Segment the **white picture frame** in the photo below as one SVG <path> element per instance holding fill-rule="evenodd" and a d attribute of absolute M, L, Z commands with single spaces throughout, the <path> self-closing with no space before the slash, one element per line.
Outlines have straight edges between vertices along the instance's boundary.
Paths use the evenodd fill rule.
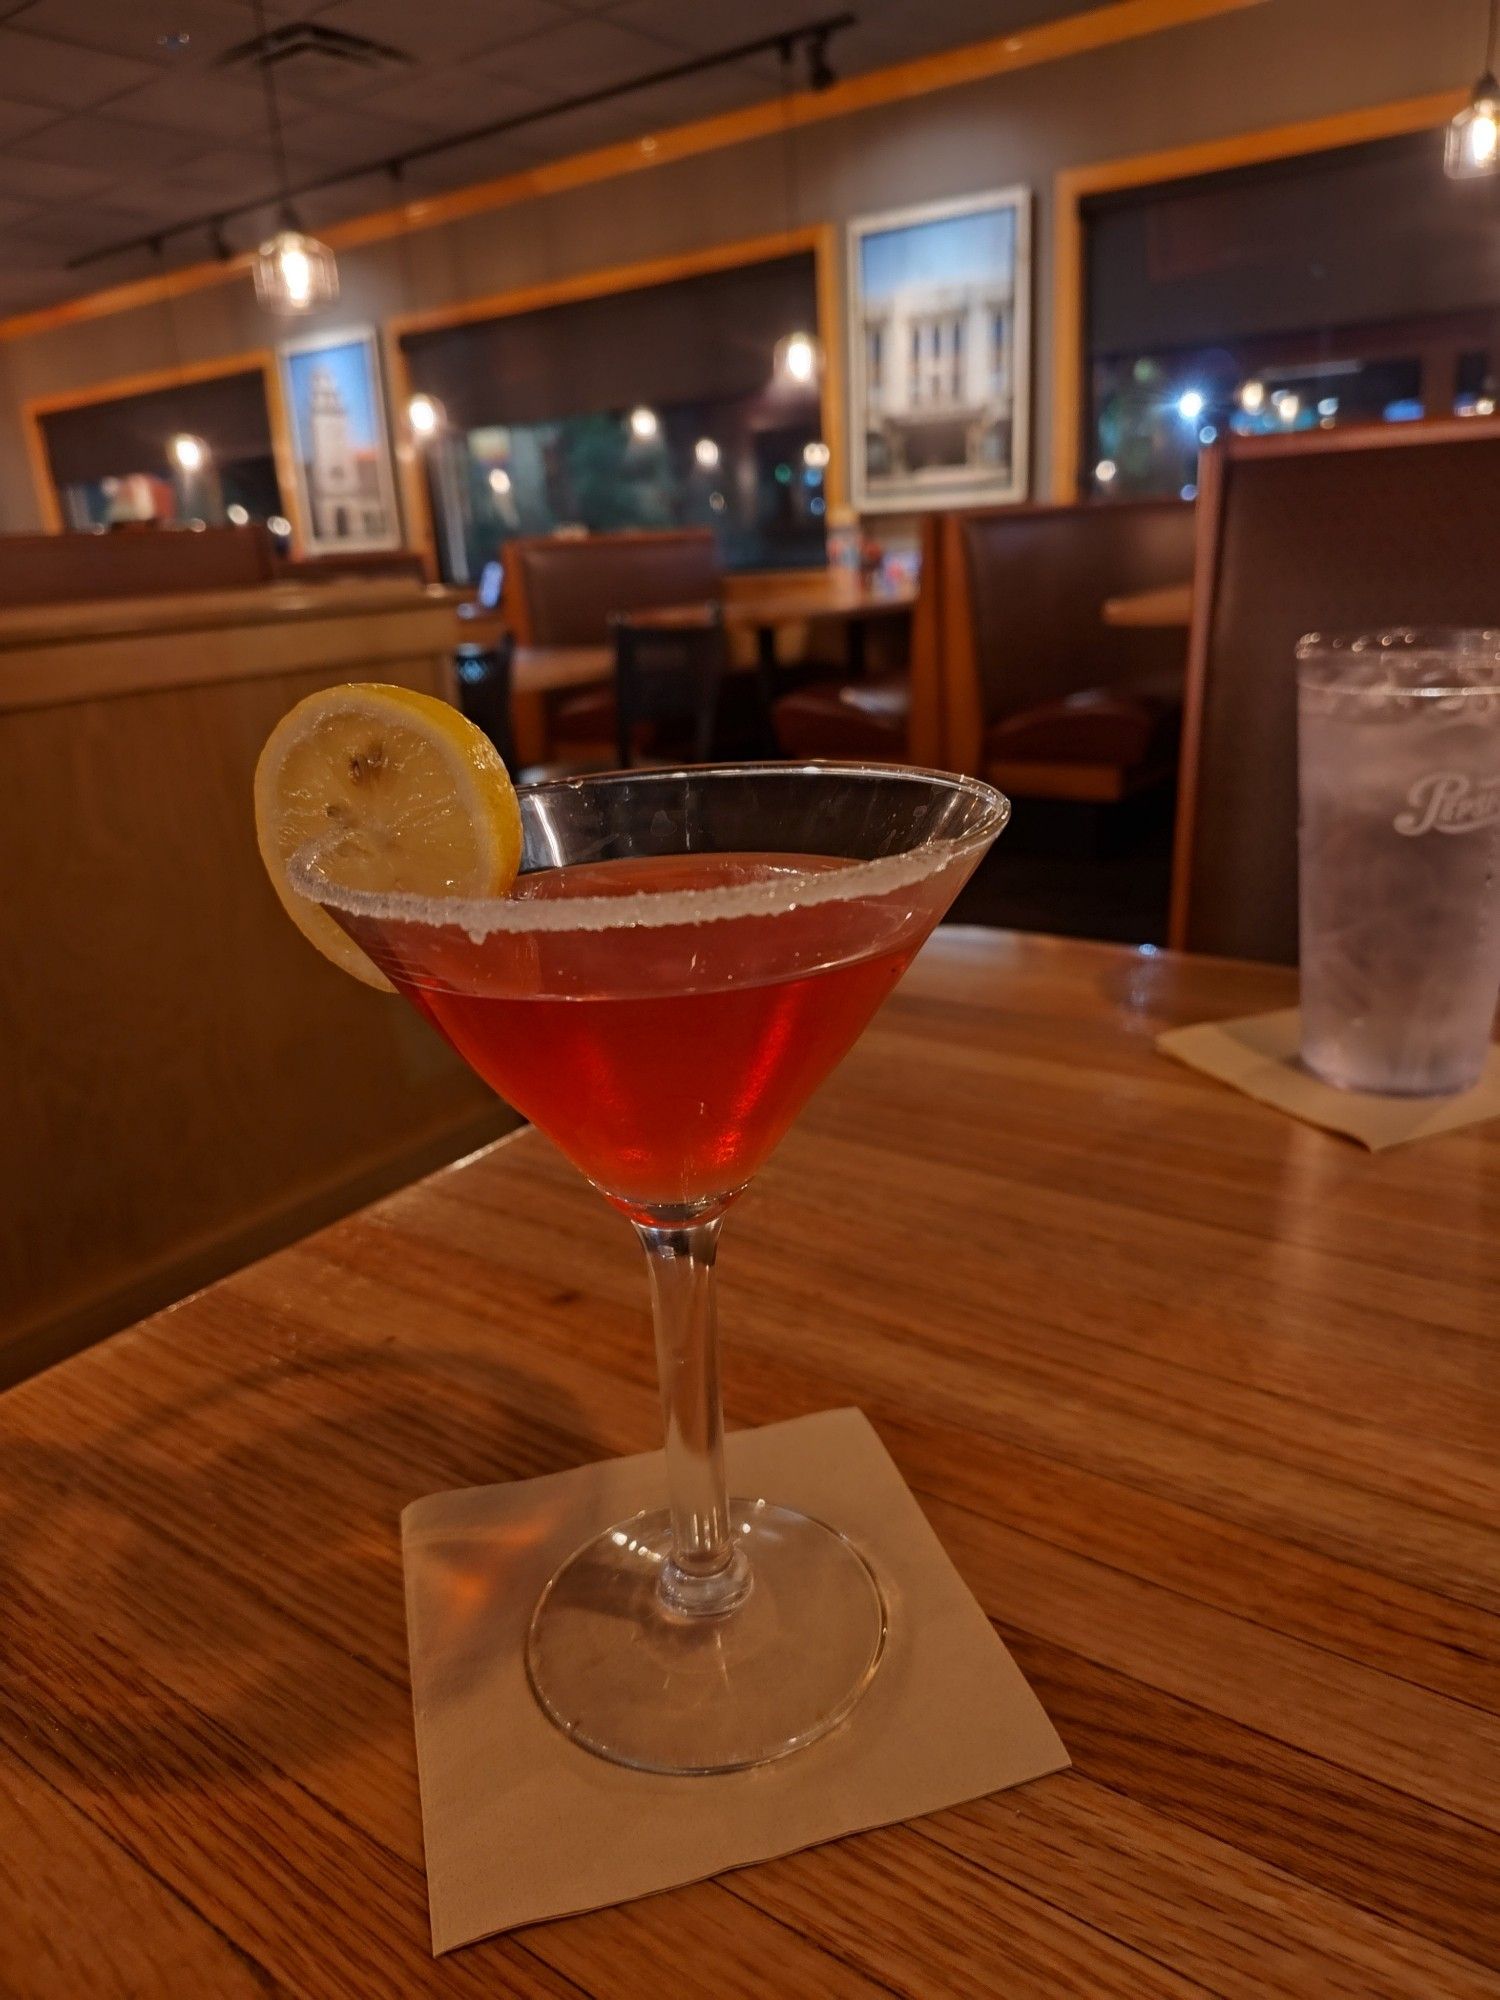
<path fill-rule="evenodd" d="M 850 497 L 858 513 L 904 512 L 1025 501 L 1030 491 L 1032 259 L 1032 193 L 1017 186 L 970 197 L 915 206 L 855 219 L 848 224 L 846 315 Z"/>
<path fill-rule="evenodd" d="M 296 477 L 303 546 L 309 556 L 400 548 L 402 539 L 377 337 L 374 327 L 362 326 L 314 335 L 279 346 L 278 359 Z"/>

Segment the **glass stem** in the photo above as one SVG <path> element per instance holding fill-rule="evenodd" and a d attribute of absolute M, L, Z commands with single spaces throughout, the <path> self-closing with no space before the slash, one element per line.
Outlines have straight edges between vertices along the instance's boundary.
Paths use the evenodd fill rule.
<path fill-rule="evenodd" d="M 723 1614 L 741 1602 L 750 1586 L 748 1565 L 732 1534 L 723 1467 L 723 1430 L 715 1292 L 715 1259 L 723 1211 L 677 1223 L 635 1224 L 647 1257 L 652 1296 L 665 1441 L 673 1546 L 658 1585 L 664 1601 L 676 1612 L 696 1616 Z"/>

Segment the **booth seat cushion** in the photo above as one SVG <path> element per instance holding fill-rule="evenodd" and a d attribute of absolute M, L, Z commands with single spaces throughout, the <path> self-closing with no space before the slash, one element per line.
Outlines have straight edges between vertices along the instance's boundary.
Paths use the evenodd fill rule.
<path fill-rule="evenodd" d="M 1044 796 L 1102 802 L 1116 801 L 1170 776 L 1176 762 L 1182 705 L 1175 687 L 1092 688 L 1019 711 L 990 726 L 985 737 L 986 775 L 1002 787 L 1024 796 Z"/>
<path fill-rule="evenodd" d="M 906 756 L 910 707 L 910 682 L 905 672 L 834 683 L 818 683 L 783 696 L 772 705 L 776 739 L 784 754 L 793 757 L 900 759 Z"/>

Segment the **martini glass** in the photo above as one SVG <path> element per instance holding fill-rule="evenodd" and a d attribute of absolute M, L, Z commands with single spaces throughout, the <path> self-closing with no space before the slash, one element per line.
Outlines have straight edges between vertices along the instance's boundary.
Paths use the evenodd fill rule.
<path fill-rule="evenodd" d="M 292 866 L 293 884 L 328 910 L 399 990 L 497 1092 L 546 1133 L 635 1228 L 647 1255 L 665 1427 L 668 1505 L 613 1526 L 578 1550 L 547 1585 L 529 1630 L 527 1669 L 540 1706 L 574 1740 L 608 1759 L 656 1772 L 697 1773 L 755 1767 L 816 1739 L 845 1718 L 877 1669 L 885 1642 L 887 1610 L 868 1562 L 838 1530 L 761 1496 L 726 1493 L 714 1286 L 715 1255 L 724 1214 L 879 1007 L 1009 816 L 1008 802 L 981 782 L 900 766 L 748 764 L 585 777 L 522 790 L 523 869 L 509 895 L 476 901 L 341 888 L 335 849 L 304 849 Z"/>

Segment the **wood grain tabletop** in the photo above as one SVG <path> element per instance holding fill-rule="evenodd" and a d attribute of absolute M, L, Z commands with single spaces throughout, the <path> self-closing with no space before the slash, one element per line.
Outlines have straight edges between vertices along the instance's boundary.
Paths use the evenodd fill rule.
<path fill-rule="evenodd" d="M 0 1990 L 7 2000 L 350 1995 L 1037 1996 L 1493 1996 L 1500 1992 L 1500 1583 L 1496 1528 L 1500 1125 L 1372 1157 L 1157 1056 L 1157 1028 L 1283 1003 L 1285 972 L 996 933 L 941 932 L 728 1223 L 721 1261 L 729 1421 L 743 1426 L 855 1401 L 865 1409 L 1063 1735 L 1076 1768 L 1028 1788 L 633 1904 L 429 1957 L 396 1522 L 410 1498 L 655 1447 L 660 1425 L 642 1271 L 630 1231 L 529 1131 L 295 1246 L 0 1398 Z"/>

